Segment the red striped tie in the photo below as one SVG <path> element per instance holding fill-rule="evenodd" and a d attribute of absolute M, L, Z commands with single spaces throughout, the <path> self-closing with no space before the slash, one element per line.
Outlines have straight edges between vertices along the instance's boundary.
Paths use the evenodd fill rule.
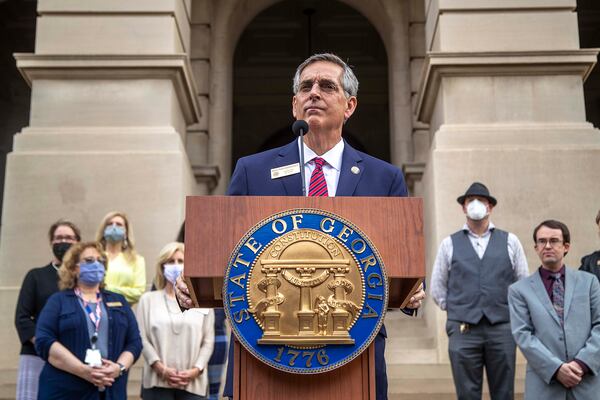
<path fill-rule="evenodd" d="M 328 197 L 328 193 L 327 184 L 323 171 L 323 166 L 325 163 L 325 159 L 317 157 L 313 160 L 315 164 L 315 168 L 313 171 L 310 179 L 308 196 L 323 196 Z"/>

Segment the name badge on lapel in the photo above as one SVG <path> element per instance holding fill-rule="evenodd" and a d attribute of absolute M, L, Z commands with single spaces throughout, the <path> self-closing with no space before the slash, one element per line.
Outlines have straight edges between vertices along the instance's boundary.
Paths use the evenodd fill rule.
<path fill-rule="evenodd" d="M 107 302 L 106 305 L 108 307 L 121 307 L 124 305 L 119 301 L 115 301 L 113 302 Z"/>
<path fill-rule="evenodd" d="M 295 163 L 288 165 L 279 167 L 271 169 L 271 179 L 275 179 L 295 174 L 300 173 L 300 167 L 299 163 Z"/>

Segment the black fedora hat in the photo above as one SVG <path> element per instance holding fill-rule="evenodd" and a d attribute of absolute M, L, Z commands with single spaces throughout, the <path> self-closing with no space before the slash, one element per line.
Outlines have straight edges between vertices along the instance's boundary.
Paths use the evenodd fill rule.
<path fill-rule="evenodd" d="M 483 184 L 479 182 L 473 182 L 467 190 L 464 195 L 458 197 L 457 202 L 462 205 L 468 196 L 478 196 L 482 197 L 487 198 L 492 206 L 494 206 L 497 204 L 497 200 L 492 196 L 491 196 L 487 187 Z"/>

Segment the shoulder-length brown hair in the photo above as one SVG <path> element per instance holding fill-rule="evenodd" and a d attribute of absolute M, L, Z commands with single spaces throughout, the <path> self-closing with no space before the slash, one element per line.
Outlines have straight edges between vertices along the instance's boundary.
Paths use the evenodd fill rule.
<path fill-rule="evenodd" d="M 121 250 L 127 260 L 132 263 L 135 261 L 137 254 L 135 250 L 135 241 L 132 227 L 127 216 L 124 212 L 116 211 L 112 211 L 105 215 L 100 224 L 96 234 L 96 241 L 102 244 L 103 248 L 106 249 L 106 241 L 104 237 L 104 230 L 108 223 L 108 221 L 116 216 L 120 216 L 125 221 L 125 238 L 121 246 Z"/>
<path fill-rule="evenodd" d="M 62 219 L 60 219 L 53 223 L 49 229 L 48 234 L 48 238 L 50 243 L 53 241 L 55 232 L 58 228 L 62 226 L 66 226 L 70 228 L 74 232 L 76 239 L 77 243 L 81 241 L 81 234 L 80 230 L 75 224 L 70 221 Z"/>
<path fill-rule="evenodd" d="M 178 251 L 184 252 L 184 244 L 180 242 L 171 242 L 164 246 L 162 250 L 160 251 L 156 266 L 156 273 L 154 282 L 157 289 L 164 289 L 166 285 L 166 280 L 164 276 L 164 269 L 163 265 Z"/>
<path fill-rule="evenodd" d="M 59 290 L 72 289 L 77 286 L 79 273 L 78 264 L 80 260 L 81 253 L 88 248 L 93 248 L 97 250 L 100 255 L 104 260 L 105 269 L 108 270 L 108 259 L 101 244 L 97 242 L 85 242 L 81 243 L 76 243 L 72 245 L 63 258 L 63 262 L 59 270 Z M 104 281 L 100 283 L 100 288 L 104 289 Z"/>

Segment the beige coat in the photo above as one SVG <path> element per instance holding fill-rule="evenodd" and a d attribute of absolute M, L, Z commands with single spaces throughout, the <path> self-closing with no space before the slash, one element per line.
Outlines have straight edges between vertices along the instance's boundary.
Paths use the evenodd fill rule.
<path fill-rule="evenodd" d="M 197 367 L 202 370 L 201 375 L 186 387 L 186 391 L 202 396 L 206 396 L 208 391 L 208 380 L 207 365 L 212 353 L 214 345 L 214 312 L 210 309 L 191 309 L 181 313 L 176 300 L 169 298 L 163 290 L 144 293 L 140 299 L 136 313 L 143 344 L 143 355 L 145 359 L 142 384 L 144 388 L 158 387 L 170 388 L 167 382 L 161 378 L 150 366 L 155 362 L 159 360 L 167 366 L 181 370 Z"/>

